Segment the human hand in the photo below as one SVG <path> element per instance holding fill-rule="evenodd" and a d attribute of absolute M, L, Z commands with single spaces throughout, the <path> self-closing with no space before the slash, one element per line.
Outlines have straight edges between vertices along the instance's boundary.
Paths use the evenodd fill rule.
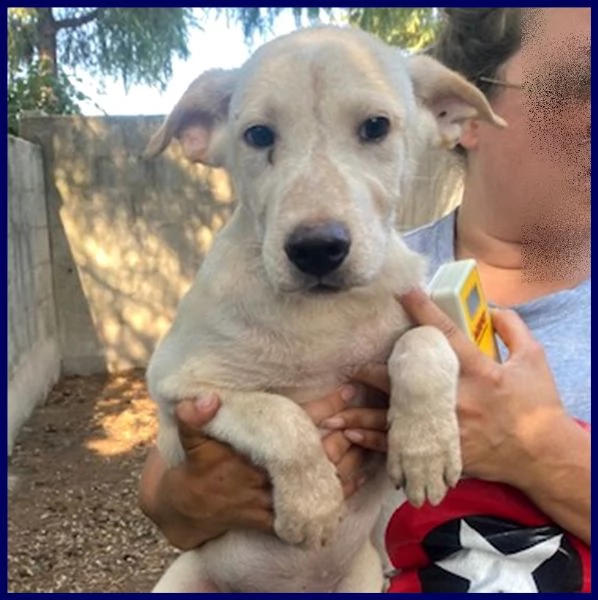
<path fill-rule="evenodd" d="M 272 532 L 274 519 L 272 495 L 268 474 L 255 466 L 229 446 L 204 435 L 201 430 L 215 415 L 219 407 L 218 395 L 211 394 L 199 401 L 187 400 L 180 402 L 175 413 L 180 438 L 185 454 L 184 462 L 175 467 L 168 468 L 156 451 L 151 452 L 147 460 L 142 477 L 140 493 L 141 508 L 173 545 L 183 550 L 194 548 L 233 529 L 248 528 Z M 375 449 L 384 445 L 385 441 L 376 438 L 375 428 L 385 429 L 385 410 L 346 408 L 355 392 L 353 386 L 343 386 L 325 397 L 308 403 L 304 407 L 316 425 L 321 426 L 326 419 L 338 417 L 351 426 L 359 427 L 365 434 L 366 443 Z M 343 486 L 345 497 L 350 497 L 366 481 L 360 471 L 366 451 L 350 442 L 351 431 L 325 434 L 322 441 L 326 454 L 335 465 Z"/>
<path fill-rule="evenodd" d="M 142 509 L 173 545 L 183 550 L 194 548 L 233 529 L 251 528 L 271 532 L 273 525 L 272 500 L 269 479 L 265 471 L 256 467 L 230 447 L 202 434 L 201 428 L 213 418 L 219 409 L 219 399 L 212 393 L 199 401 L 185 400 L 179 403 L 175 413 L 180 438 L 185 454 L 185 459 L 179 466 L 168 468 L 156 451 L 148 457 L 141 482 L 140 501 Z"/>
<path fill-rule="evenodd" d="M 369 450 L 386 452 L 386 409 L 347 407 L 356 392 L 353 385 L 346 385 L 323 398 L 305 404 L 304 408 L 315 424 L 321 429 L 330 430 L 322 439 L 324 449 L 329 459 L 337 468 L 337 472 L 343 486 L 345 499 L 354 494 L 367 480 L 361 469 Z"/>
<path fill-rule="evenodd" d="M 570 420 L 563 407 L 543 349 L 517 314 L 510 310 L 492 310 L 492 320 L 495 330 L 509 350 L 509 356 L 503 364 L 499 364 L 480 351 L 474 343 L 420 290 L 414 290 L 398 299 L 412 321 L 418 325 L 430 325 L 439 328 L 445 335 L 459 358 L 461 369 L 458 393 L 458 411 L 464 472 L 469 476 L 506 483 L 525 490 L 530 462 L 541 458 L 543 448 L 552 431 Z"/>

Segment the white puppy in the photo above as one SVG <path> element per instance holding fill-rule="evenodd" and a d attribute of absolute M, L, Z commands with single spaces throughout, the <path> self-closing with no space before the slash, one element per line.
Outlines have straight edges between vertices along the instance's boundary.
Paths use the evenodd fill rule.
<path fill-rule="evenodd" d="M 157 156 L 177 137 L 189 160 L 228 168 L 240 206 L 216 239 L 190 290 L 181 302 L 175 322 L 154 353 L 147 372 L 150 393 L 159 405 L 159 450 L 172 465 L 184 458 L 172 414 L 178 400 L 216 391 L 223 405 L 204 433 L 229 444 L 266 469 L 273 481 L 276 535 L 237 530 L 178 557 L 153 591 L 346 591 L 381 592 L 383 585 L 381 562 L 371 540 L 388 480 L 403 486 L 411 503 L 439 502 L 461 474 L 461 461 L 455 405 L 459 363 L 443 335 L 433 327 L 412 327 L 395 296 L 424 283 L 424 261 L 408 249 L 393 228 L 396 207 L 405 194 L 419 153 L 428 145 L 455 145 L 466 120 L 475 116 L 501 128 L 505 123 L 493 113 L 482 94 L 459 76 L 427 57 L 408 58 L 367 33 L 349 28 L 320 27 L 292 33 L 264 45 L 239 70 L 206 72 L 193 82 L 148 145 L 146 156 Z M 388 361 L 392 388 L 389 415 L 389 449 L 386 470 L 378 457 L 371 458 L 369 483 L 345 503 L 340 482 L 320 443 L 320 433 L 299 405 L 326 393 L 347 380 L 362 364 Z"/>

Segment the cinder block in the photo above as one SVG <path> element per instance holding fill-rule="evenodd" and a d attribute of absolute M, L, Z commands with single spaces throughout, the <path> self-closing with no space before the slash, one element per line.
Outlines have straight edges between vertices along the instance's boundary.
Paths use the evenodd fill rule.
<path fill-rule="evenodd" d="M 8 354 L 8 375 L 10 380 L 11 374 L 15 367 L 18 362 L 18 353 L 17 342 L 14 334 L 13 329 L 9 322 L 8 338 L 7 342 Z"/>
<path fill-rule="evenodd" d="M 16 259 L 16 243 L 15 238 L 16 234 L 9 226 L 8 230 L 7 251 L 7 257 L 8 277 L 9 281 L 15 277 Z"/>
<path fill-rule="evenodd" d="M 8 452 L 10 456 L 16 436 L 21 426 L 26 422 L 36 405 L 43 403 L 49 391 L 58 379 L 60 372 L 60 355 L 55 340 L 47 340 L 35 345 L 13 370 L 8 387 Z"/>
<path fill-rule="evenodd" d="M 31 144 L 29 161 L 30 159 L 31 170 L 28 182 L 30 189 L 43 196 L 45 193 L 45 184 L 43 159 L 42 157 L 41 148 Z"/>
<path fill-rule="evenodd" d="M 9 325 L 9 336 L 12 347 L 12 361 L 17 365 L 19 358 L 26 348 L 26 335 L 24 311 L 13 310 L 9 312 L 9 317 L 8 321 Z"/>
<path fill-rule="evenodd" d="M 49 336 L 53 338 L 57 337 L 58 333 L 57 321 L 54 298 L 52 295 L 48 299 L 43 311 L 44 319 L 44 326 L 45 330 Z"/>
<path fill-rule="evenodd" d="M 28 228 L 37 227 L 47 227 L 47 220 L 45 198 L 42 191 L 40 192 L 29 189 L 30 190 L 24 190 L 20 200 L 22 204 L 21 208 L 24 223 Z"/>
<path fill-rule="evenodd" d="M 18 227 L 22 225 L 23 221 L 23 213 L 20 200 L 21 191 L 18 185 L 9 174 L 8 207 L 8 213 L 7 217 L 9 230 L 14 227 Z"/>
<path fill-rule="evenodd" d="M 34 281 L 34 268 L 31 237 L 24 232 L 18 238 L 18 242 L 16 266 L 16 277 L 18 292 L 21 296 L 20 301 L 24 304 L 26 309 L 32 306 L 35 292 Z"/>
<path fill-rule="evenodd" d="M 131 360 L 129 347 L 102 335 L 108 320 L 125 321 L 125 308 L 118 298 L 129 297 L 134 305 L 155 301 L 153 289 L 146 297 L 135 292 L 136 287 L 165 288 L 163 310 L 166 315 L 174 312 L 181 292 L 201 262 L 203 249 L 197 242 L 202 227 L 216 231 L 214 216 L 225 222 L 233 205 L 227 201 L 224 214 L 223 201 L 213 180 L 213 170 L 187 164 L 174 147 L 157 161 L 142 161 L 140 155 L 147 142 L 162 121 L 162 117 L 73 118 L 62 117 L 26 118 L 22 131 L 44 147 L 41 154 L 27 144 L 14 143 L 13 162 L 11 188 L 29 189 L 29 197 L 23 202 L 14 198 L 15 221 L 38 225 L 43 205 L 36 200 L 47 181 L 45 208 L 49 232 L 47 245 L 40 230 L 36 228 L 29 250 L 19 248 L 20 255 L 11 261 L 22 273 L 14 278 L 13 287 L 20 298 L 29 296 L 38 303 L 32 308 L 25 304 L 23 319 L 39 323 L 38 335 L 45 335 L 53 328 L 52 313 L 57 315 L 57 331 L 65 364 L 71 372 L 92 371 L 102 368 L 117 368 Z M 123 256 L 123 268 L 115 268 L 114 263 L 99 260 L 93 253 L 86 257 L 93 265 L 93 276 L 83 277 L 70 249 L 85 238 L 101 248 L 110 247 L 110 254 Z M 48 296 L 48 277 L 40 268 L 47 260 L 51 260 L 55 297 Z M 21 180 L 22 165 L 28 163 L 32 170 L 26 182 Z M 153 330 L 143 333 L 148 339 L 158 335 Z M 107 287 L 113 290 L 114 300 L 107 298 Z M 139 256 L 138 263 L 127 261 L 131 255 Z M 94 227 L 99 218 L 107 227 Z M 68 219 L 68 237 L 62 222 Z M 48 307 L 50 299 L 55 303 L 56 311 Z M 33 275 L 31 264 L 39 269 Z"/>
<path fill-rule="evenodd" d="M 32 241 L 33 264 L 36 266 L 50 261 L 50 246 L 48 229 L 45 227 L 36 227 L 31 230 L 30 234 Z"/>
<path fill-rule="evenodd" d="M 44 226 L 47 221 L 45 205 L 45 193 L 43 165 L 41 150 L 38 146 L 20 139 L 9 139 L 9 200 L 10 204 L 9 217 L 15 223 Z"/>
<path fill-rule="evenodd" d="M 51 295 L 43 299 L 40 299 L 36 308 L 37 312 L 37 318 L 44 323 L 43 328 L 42 329 L 50 335 L 54 335 L 56 331 L 56 316 L 53 296 Z"/>
<path fill-rule="evenodd" d="M 107 362 L 102 353 L 86 355 L 77 355 L 72 353 L 62 358 L 62 372 L 65 376 L 76 375 L 81 375 L 83 376 L 107 372 Z"/>
<path fill-rule="evenodd" d="M 48 298 L 52 293 L 52 272 L 50 262 L 48 261 L 34 267 L 34 291 L 36 303 L 37 304 L 42 300 Z"/>

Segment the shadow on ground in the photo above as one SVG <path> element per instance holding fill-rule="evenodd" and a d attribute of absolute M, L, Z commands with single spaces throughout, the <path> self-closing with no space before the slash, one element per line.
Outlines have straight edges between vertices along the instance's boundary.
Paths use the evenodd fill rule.
<path fill-rule="evenodd" d="M 147 395 L 142 370 L 135 370 L 123 374 L 65 378 L 54 387 L 45 405 L 37 409 L 18 437 L 9 466 L 8 580 L 9 592 L 148 592 L 176 553 L 137 507 L 137 488 L 144 459 L 149 445 L 153 443 L 157 428 L 154 405 Z"/>

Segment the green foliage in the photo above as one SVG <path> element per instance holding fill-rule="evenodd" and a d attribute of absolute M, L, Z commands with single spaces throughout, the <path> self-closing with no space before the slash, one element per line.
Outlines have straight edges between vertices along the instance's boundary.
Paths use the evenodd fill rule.
<path fill-rule="evenodd" d="M 431 44 L 434 40 L 441 23 L 439 9 L 433 8 L 356 8 L 342 9 L 320 8 L 295 8 L 290 9 L 282 8 L 250 8 L 216 9 L 218 13 L 224 14 L 226 18 L 241 25 L 246 42 L 251 45 L 257 36 L 263 38 L 272 33 L 274 25 L 284 11 L 292 10 L 295 18 L 296 27 L 306 24 L 312 24 L 320 20 L 324 21 L 349 23 L 375 34 L 388 43 L 410 50 L 420 50 Z"/>
<path fill-rule="evenodd" d="M 94 20 L 87 24 L 59 32 L 59 62 L 71 68 L 81 67 L 93 75 L 122 79 L 126 89 L 135 84 L 158 85 L 163 91 L 172 74 L 172 62 L 175 57 L 184 60 L 189 59 L 188 40 L 190 29 L 198 25 L 190 8 L 127 8 L 109 9 L 100 8 Z M 65 11 L 82 10 L 78 9 L 55 9 L 58 17 Z"/>
<path fill-rule="evenodd" d="M 227 21 L 241 26 L 246 43 L 251 46 L 258 37 L 264 40 L 268 37 L 273 35 L 273 27 L 283 12 L 292 11 L 297 29 L 305 23 L 312 24 L 316 22 L 323 16 L 331 16 L 334 9 L 326 8 L 301 8 L 295 7 L 291 8 L 269 7 L 246 7 L 244 8 L 227 8 L 206 10 L 206 16 L 212 14 L 217 18 L 223 16 Z"/>
<path fill-rule="evenodd" d="M 223 13 L 229 24 L 234 23 L 239 24 L 242 28 L 244 37 L 247 44 L 251 44 L 255 37 L 265 37 L 268 33 L 272 33 L 272 27 L 282 11 L 286 9 L 280 8 L 268 8 L 246 7 L 245 8 L 229 9 L 216 9 L 216 13 Z"/>
<path fill-rule="evenodd" d="M 68 77 L 59 69 L 55 75 L 46 61 L 37 60 L 9 74 L 7 95 L 8 103 L 8 116 L 9 134 L 18 135 L 18 120 L 22 111 L 38 111 L 48 114 L 57 114 L 61 115 L 80 114 L 80 108 L 79 103 L 85 101 L 94 103 L 98 110 L 103 111 L 90 97 L 78 90 L 73 81 L 80 82 L 79 78 L 75 76 Z"/>
<path fill-rule="evenodd" d="M 175 58 L 186 60 L 189 56 L 188 39 L 191 29 L 198 26 L 192 8 L 9 8 L 7 21 L 8 37 L 8 75 L 9 115 L 11 131 L 15 131 L 16 124 L 20 111 L 38 109 L 53 114 L 72 114 L 79 111 L 78 102 L 86 98 L 76 89 L 74 77 L 65 75 L 66 70 L 84 69 L 100 82 L 107 77 L 121 79 L 127 89 L 134 84 L 147 84 L 164 90 L 172 74 L 172 65 Z"/>
<path fill-rule="evenodd" d="M 121 79 L 126 89 L 137 84 L 156 86 L 163 90 L 172 74 L 172 64 L 175 57 L 185 60 L 189 58 L 188 41 L 191 30 L 200 27 L 191 8 L 111 8 L 107 7 L 27 8 L 8 8 L 8 88 L 10 126 L 13 132 L 20 111 L 39 109 L 51 114 L 73 114 L 79 111 L 78 102 L 86 98 L 78 92 L 72 78 L 65 75 L 65 69 L 73 70 L 81 68 L 97 78 L 99 86 L 107 77 Z M 321 8 L 246 8 L 203 9 L 203 16 L 225 17 L 230 23 L 239 24 L 249 46 L 258 38 L 265 39 L 273 34 L 273 27 L 284 11 L 292 11 L 297 28 L 321 21 L 349 23 L 374 33 L 389 43 L 411 50 L 419 50 L 433 43 L 440 24 L 439 8 L 355 8 L 343 9 Z"/>
<path fill-rule="evenodd" d="M 191 8 L 90 8 L 50 8 L 53 30 L 49 33 L 54 37 L 57 63 L 63 67 L 82 68 L 96 76 L 120 78 L 126 86 L 137 84 L 159 85 L 164 88 L 172 73 L 172 62 L 175 56 L 184 60 L 189 57 L 188 42 L 189 32 L 198 25 Z M 40 36 L 47 35 L 42 30 L 42 8 L 10 8 L 8 14 L 9 62 L 11 69 L 28 64 L 39 57 Z"/>
<path fill-rule="evenodd" d="M 8 60 L 9 74 L 14 72 L 23 64 L 30 64 L 34 61 L 35 47 L 35 9 L 27 8 L 8 8 L 8 15 L 7 33 L 8 41 Z"/>
<path fill-rule="evenodd" d="M 8 101 L 8 129 L 11 134 L 18 135 L 19 126 L 18 122 L 21 111 L 41 111 L 48 114 L 80 114 L 78 102 L 88 99 L 85 95 L 78 91 L 64 74 L 60 73 L 56 76 L 41 62 L 35 61 L 18 73 L 12 75 L 9 80 L 7 93 Z"/>
<path fill-rule="evenodd" d="M 442 22 L 437 8 L 350 8 L 348 12 L 348 21 L 352 24 L 377 35 L 389 44 L 413 51 L 419 51 L 433 43 Z"/>

